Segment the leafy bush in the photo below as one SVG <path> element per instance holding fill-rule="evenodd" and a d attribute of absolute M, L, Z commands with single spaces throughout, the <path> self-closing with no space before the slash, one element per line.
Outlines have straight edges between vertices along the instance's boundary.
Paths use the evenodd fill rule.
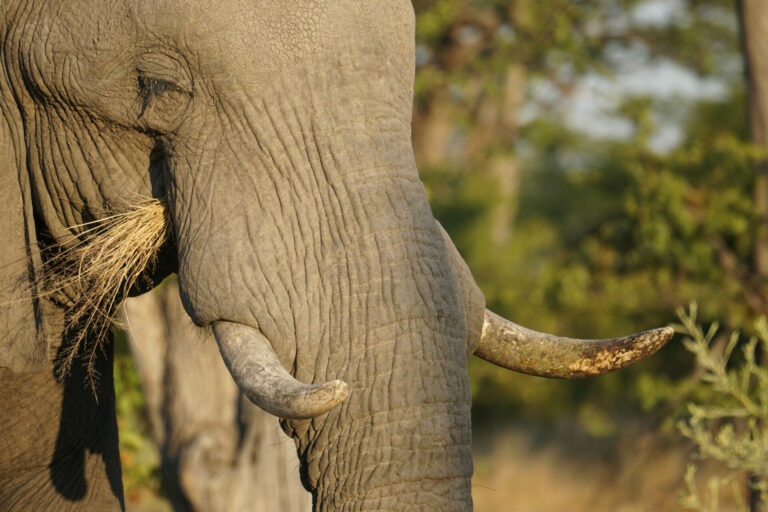
<path fill-rule="evenodd" d="M 754 333 L 745 343 L 737 330 L 726 336 L 718 336 L 718 323 L 712 323 L 706 332 L 697 322 L 697 308 L 694 303 L 687 311 L 677 311 L 683 325 L 676 326 L 678 331 L 686 336 L 682 343 L 695 356 L 699 369 L 698 379 L 700 384 L 696 398 L 688 404 L 688 415 L 678 423 L 679 431 L 696 445 L 696 460 L 709 459 L 715 461 L 726 470 L 725 476 L 709 478 L 707 497 L 697 487 L 695 477 L 697 463 L 690 464 L 686 475 L 687 491 L 681 503 L 685 508 L 710 512 L 718 510 L 722 488 L 728 487 L 740 504 L 740 508 L 747 509 L 746 500 L 742 494 L 740 482 L 747 478 L 753 498 L 765 504 L 768 497 L 768 423 L 768 370 L 760 365 L 760 359 L 768 350 L 768 322 L 761 316 L 754 324 Z"/>
<path fill-rule="evenodd" d="M 115 354 L 114 379 L 116 398 L 116 409 L 118 421 L 120 454 L 122 469 L 123 484 L 127 502 L 134 502 L 138 500 L 141 493 L 162 494 L 160 471 L 160 454 L 150 434 L 145 398 L 142 389 L 140 379 L 127 346 L 125 333 L 115 328 Z"/>

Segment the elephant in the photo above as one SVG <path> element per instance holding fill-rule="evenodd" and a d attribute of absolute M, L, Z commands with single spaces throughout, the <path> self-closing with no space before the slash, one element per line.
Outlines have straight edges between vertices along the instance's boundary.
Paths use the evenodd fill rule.
<path fill-rule="evenodd" d="M 109 333 L 89 327 L 88 319 L 110 316 L 120 298 L 147 290 L 171 273 L 177 273 L 183 307 L 198 328 L 213 333 L 221 356 L 238 387 L 258 406 L 281 419 L 282 429 L 295 440 L 303 486 L 312 493 L 314 510 L 471 510 L 471 423 L 467 360 L 473 354 L 515 371 L 558 378 L 594 375 L 621 368 L 654 352 L 673 335 L 669 327 L 611 340 L 575 340 L 531 331 L 491 313 L 456 248 L 433 216 L 415 164 L 411 142 L 415 24 L 412 4 L 403 0 L 130 0 L 3 0 L 0 168 L 2 334 L 0 349 L 0 510 L 119 510 L 124 508 Z M 77 271 L 118 279 L 116 297 L 94 304 L 88 286 L 67 281 L 55 290 L 46 288 L 47 271 L 71 250 L 99 241 L 101 223 L 133 219 L 146 200 L 161 208 L 162 243 L 152 245 L 152 260 L 137 277 L 117 263 L 105 270 L 82 258 L 71 264 Z M 145 222 L 128 223 L 120 250 L 138 262 Z M 87 315 L 72 312 L 76 303 L 91 309 Z M 58 361 L 77 359 L 59 372 Z"/>

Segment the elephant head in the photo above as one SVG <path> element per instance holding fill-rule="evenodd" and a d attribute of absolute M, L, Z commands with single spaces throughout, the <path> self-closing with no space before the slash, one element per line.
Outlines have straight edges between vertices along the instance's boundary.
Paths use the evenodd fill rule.
<path fill-rule="evenodd" d="M 167 205 L 170 242 L 149 276 L 154 282 L 177 270 L 184 307 L 197 326 L 213 329 L 221 354 L 236 382 L 257 405 L 283 419 L 283 427 L 296 441 L 304 484 L 313 493 L 316 510 L 470 510 L 471 432 L 467 359 L 472 353 L 514 370 L 556 377 L 591 375 L 619 368 L 651 353 L 671 337 L 668 329 L 597 342 L 563 339 L 526 330 L 485 310 L 484 299 L 452 243 L 433 217 L 414 162 L 410 129 L 414 74 L 414 14 L 405 0 L 298 0 L 289 4 L 275 0 L 55 0 L 5 0 L 3 5 L 2 166 L 5 255 L 4 294 L 18 298 L 3 311 L 7 328 L 0 348 L 0 364 L 16 372 L 48 369 L 52 347 L 65 343 L 57 307 L 67 301 L 34 294 L 37 280 L 50 256 L 40 256 L 39 245 L 71 246 L 91 223 L 124 210 L 141 197 L 154 197 Z"/>

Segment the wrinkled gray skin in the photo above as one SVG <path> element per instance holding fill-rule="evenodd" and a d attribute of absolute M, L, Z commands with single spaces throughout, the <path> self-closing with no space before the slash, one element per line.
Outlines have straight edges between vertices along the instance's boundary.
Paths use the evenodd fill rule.
<path fill-rule="evenodd" d="M 673 334 L 668 327 L 617 339 L 592 341 L 561 338 L 523 328 L 484 310 L 484 300 L 449 238 L 433 218 L 415 167 L 410 138 L 415 20 L 410 2 L 397 0 L 222 0 L 46 0 L 3 0 L 0 91 L 0 241 L 0 487 L 0 510 L 112 510 L 122 506 L 110 343 L 95 351 L 91 372 L 101 377 L 90 391 L 85 368 L 77 365 L 62 380 L 54 378 L 54 361 L 65 356 L 79 330 L 66 328 L 66 308 L 81 299 L 75 286 L 53 294 L 36 293 L 46 261 L 78 240 L 72 236 L 150 196 L 167 203 L 172 236 L 143 280 L 146 287 L 177 270 L 183 306 L 194 322 L 213 336 L 233 380 L 255 404 L 283 419 L 283 427 L 296 441 L 304 486 L 313 493 L 315 510 L 470 510 L 471 438 L 467 354 L 472 353 L 506 368 L 536 375 L 567 378 L 600 374 L 629 365 L 661 347 Z"/>
<path fill-rule="evenodd" d="M 285 366 L 301 382 L 318 383 L 339 379 L 349 383 L 350 397 L 326 414 L 310 420 L 284 421 L 284 428 L 297 442 L 303 481 L 314 496 L 315 510 L 470 510 L 471 438 L 467 348 L 480 333 L 484 303 L 475 285 L 460 284 L 458 275 L 466 271 L 435 223 L 414 163 L 410 134 L 414 57 L 414 14 L 407 0 L 4 0 L 2 22 L 2 188 L 4 295 L 17 297 L 41 268 L 36 243 L 64 242 L 81 228 L 72 227 L 122 209 L 139 196 L 165 197 L 169 201 L 176 256 L 161 261 L 156 280 L 177 267 L 185 310 L 200 327 L 223 320 L 260 328 Z M 109 349 L 97 364 L 102 374 L 94 400 L 78 367 L 61 384 L 54 380 L 51 360 L 68 341 L 62 330 L 61 302 L 27 299 L 5 306 L 0 398 L 0 510 L 118 510 L 122 503 Z"/>

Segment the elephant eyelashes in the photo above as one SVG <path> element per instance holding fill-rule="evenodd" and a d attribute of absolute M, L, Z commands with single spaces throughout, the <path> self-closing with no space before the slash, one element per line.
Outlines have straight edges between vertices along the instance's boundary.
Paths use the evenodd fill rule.
<path fill-rule="evenodd" d="M 159 96 L 168 91 L 173 90 L 179 90 L 177 86 L 171 82 L 163 79 L 139 76 L 138 80 L 139 86 L 143 93 L 147 95 L 147 101 L 150 96 Z"/>
<path fill-rule="evenodd" d="M 173 131 L 177 126 L 183 113 L 191 98 L 191 94 L 172 82 L 164 79 L 139 75 L 138 82 L 140 109 L 138 120 L 141 125 L 151 131 L 166 133 Z"/>

